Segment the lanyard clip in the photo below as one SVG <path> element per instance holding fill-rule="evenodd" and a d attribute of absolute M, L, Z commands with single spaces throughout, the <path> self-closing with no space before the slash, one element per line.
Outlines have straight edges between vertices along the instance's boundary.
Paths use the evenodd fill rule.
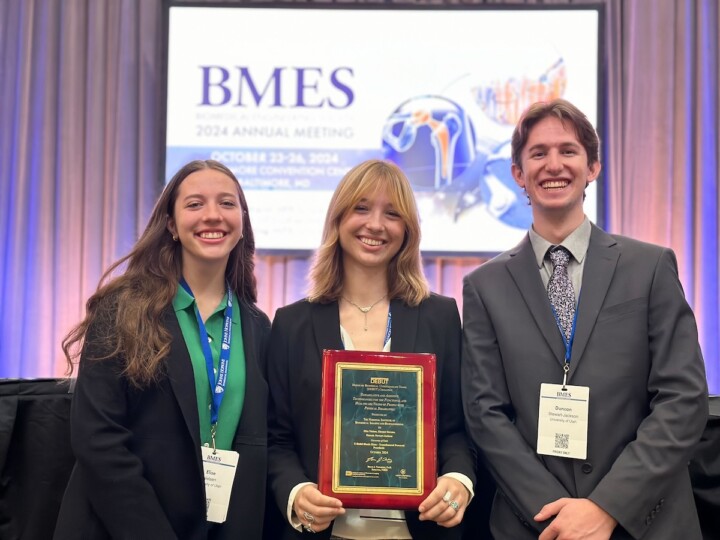
<path fill-rule="evenodd" d="M 569 369 L 569 364 L 566 362 L 563 367 L 564 374 L 563 375 L 563 380 L 562 389 L 563 391 L 567 390 L 566 387 L 567 380 Z"/>
<path fill-rule="evenodd" d="M 216 434 L 216 424 L 213 424 L 210 430 L 212 447 L 213 449 L 213 454 L 216 454 L 216 442 L 215 438 Z"/>

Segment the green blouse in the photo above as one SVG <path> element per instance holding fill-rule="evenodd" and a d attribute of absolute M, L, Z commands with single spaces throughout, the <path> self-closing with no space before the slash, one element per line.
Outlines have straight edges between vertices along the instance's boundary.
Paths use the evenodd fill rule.
<path fill-rule="evenodd" d="M 216 448 L 230 450 L 241 415 L 245 396 L 246 372 L 240 310 L 237 297 L 233 292 L 232 336 L 226 388 L 219 412 L 216 433 Z M 210 422 L 211 389 L 209 385 L 205 358 L 200 341 L 200 333 L 195 312 L 195 300 L 183 287 L 179 286 L 172 303 L 191 359 L 194 375 L 200 425 L 200 437 L 202 444 L 207 446 L 211 445 Z M 224 311 L 227 305 L 227 295 L 205 322 L 207 332 L 211 347 L 216 376 L 220 351 L 224 318 Z"/>

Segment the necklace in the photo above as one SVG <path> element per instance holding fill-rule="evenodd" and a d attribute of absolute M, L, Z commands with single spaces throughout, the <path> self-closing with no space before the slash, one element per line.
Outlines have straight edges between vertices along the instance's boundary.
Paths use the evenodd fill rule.
<path fill-rule="evenodd" d="M 368 312 L 376 305 L 384 299 L 385 299 L 387 295 L 383 295 L 380 299 L 368 306 L 363 307 L 343 296 L 342 298 L 363 313 L 364 317 L 364 331 L 368 331 Z"/>

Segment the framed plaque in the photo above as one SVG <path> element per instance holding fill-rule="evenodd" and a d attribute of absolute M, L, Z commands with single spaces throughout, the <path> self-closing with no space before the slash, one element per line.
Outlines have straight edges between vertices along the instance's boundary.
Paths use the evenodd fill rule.
<path fill-rule="evenodd" d="M 323 354 L 319 468 L 318 487 L 323 494 L 340 499 L 346 508 L 414 509 L 429 495 L 436 483 L 437 456 L 436 431 L 436 359 L 434 354 L 325 350 Z"/>

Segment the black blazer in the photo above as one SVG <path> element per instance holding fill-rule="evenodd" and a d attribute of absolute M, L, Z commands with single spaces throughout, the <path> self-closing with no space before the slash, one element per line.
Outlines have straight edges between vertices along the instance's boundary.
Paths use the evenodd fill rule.
<path fill-rule="evenodd" d="M 285 516 L 289 495 L 294 486 L 302 482 L 317 482 L 321 380 L 321 359 L 323 349 L 343 349 L 340 332 L 338 303 L 320 304 L 302 300 L 277 311 L 272 328 L 268 359 L 268 380 L 271 390 L 269 417 L 269 474 L 270 488 L 283 519 L 282 531 L 272 538 L 296 538 L 302 535 L 289 525 Z M 417 307 L 410 307 L 398 300 L 391 301 L 392 323 L 392 352 L 433 352 L 437 355 L 438 421 L 438 475 L 453 472 L 463 473 L 475 482 L 474 462 L 465 433 L 460 394 L 460 371 L 461 325 L 455 300 L 434 294 Z M 430 540 L 460 538 L 461 528 L 445 529 L 432 522 L 419 522 L 418 512 L 406 512 L 407 523 L 413 538 Z M 312 536 L 319 538 L 329 538 L 331 527 Z"/>
<path fill-rule="evenodd" d="M 157 384 L 141 390 L 132 387 L 121 373 L 123 362 L 121 358 L 81 362 L 72 404 L 71 423 L 72 444 L 77 460 L 64 496 L 55 533 L 55 539 L 157 539 L 261 539 L 266 481 L 266 433 L 267 385 L 263 376 L 265 352 L 271 324 L 265 314 L 240 302 L 241 319 L 246 365 L 246 393 L 242 414 L 232 446 L 240 455 L 226 523 L 219 525 L 207 524 L 203 472 L 200 450 L 199 426 L 193 369 L 177 318 L 171 306 L 165 311 L 164 322 L 172 336 L 171 350 L 165 362 L 165 374 Z M 92 348 L 97 329 L 91 329 L 85 346 Z"/>

